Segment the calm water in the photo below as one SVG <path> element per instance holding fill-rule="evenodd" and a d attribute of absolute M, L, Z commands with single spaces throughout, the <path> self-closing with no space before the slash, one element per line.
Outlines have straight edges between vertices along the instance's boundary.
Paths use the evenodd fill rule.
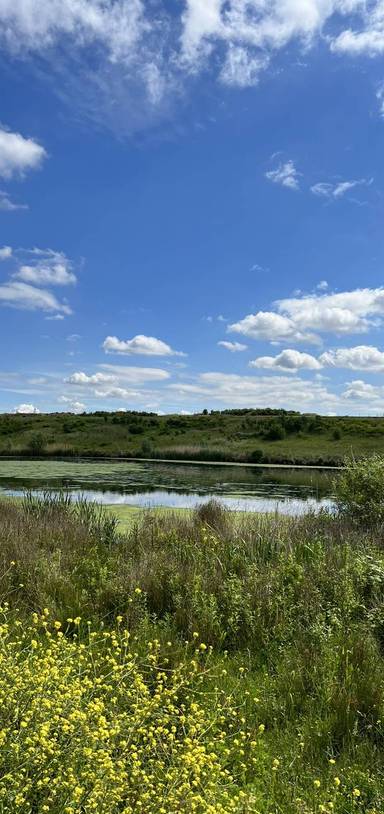
<path fill-rule="evenodd" d="M 0 461 L 0 493 L 19 497 L 27 489 L 38 490 L 64 490 L 76 497 L 80 495 L 105 504 L 182 508 L 189 508 L 212 498 L 217 498 L 233 510 L 256 511 L 278 511 L 282 513 L 297 514 L 332 506 L 332 482 L 336 473 L 322 470 L 269 469 L 246 467 L 172 464 L 140 462 L 98 461 L 82 460 L 72 461 L 6 460 Z"/>

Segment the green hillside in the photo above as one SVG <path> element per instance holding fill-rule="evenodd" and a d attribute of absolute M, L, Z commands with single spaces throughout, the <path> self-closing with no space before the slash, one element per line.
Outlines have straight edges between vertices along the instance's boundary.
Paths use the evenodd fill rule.
<path fill-rule="evenodd" d="M 265 463 L 298 463 L 338 465 L 351 452 L 357 456 L 384 451 L 384 419 L 380 417 L 328 417 L 274 410 L 245 410 L 214 411 L 188 416 L 131 412 L 117 413 L 98 412 L 92 414 L 0 415 L 0 455 L 77 456 L 164 458 L 186 460 L 202 460 Z"/>

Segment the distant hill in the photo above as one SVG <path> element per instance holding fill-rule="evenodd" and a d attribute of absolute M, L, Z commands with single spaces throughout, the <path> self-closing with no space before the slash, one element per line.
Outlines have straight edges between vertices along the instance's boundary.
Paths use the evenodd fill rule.
<path fill-rule="evenodd" d="M 268 409 L 239 409 L 207 412 L 193 415 L 164 415 L 132 411 L 111 413 L 99 412 L 78 415 L 62 413 L 34 415 L 0 414 L 0 455 L 130 457 L 247 462 L 260 463 L 305 463 L 317 465 L 337 465 L 351 452 L 358 456 L 376 451 L 384 452 L 384 417 L 329 417 Z"/>

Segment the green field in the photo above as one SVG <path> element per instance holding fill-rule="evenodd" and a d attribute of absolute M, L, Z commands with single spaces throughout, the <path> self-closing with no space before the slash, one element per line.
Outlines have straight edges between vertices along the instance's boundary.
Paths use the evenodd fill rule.
<path fill-rule="evenodd" d="M 288 413 L 284 411 L 232 410 L 189 416 L 160 416 L 142 413 L 99 413 L 79 415 L 56 414 L 27 416 L 17 415 L 1 415 L 0 420 L 0 455 L 6 456 L 35 455 L 162 458 L 184 460 L 280 463 L 301 463 L 338 465 L 346 455 L 352 453 L 358 456 L 384 450 L 384 419 L 377 417 L 329 417 Z"/>

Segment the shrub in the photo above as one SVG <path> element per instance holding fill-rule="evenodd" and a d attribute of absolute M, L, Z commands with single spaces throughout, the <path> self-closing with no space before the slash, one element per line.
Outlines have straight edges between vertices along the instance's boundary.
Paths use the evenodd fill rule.
<path fill-rule="evenodd" d="M 260 463 L 263 459 L 264 455 L 262 450 L 260 449 L 255 449 L 250 453 L 249 458 L 250 462 L 255 463 Z"/>
<path fill-rule="evenodd" d="M 143 811 L 147 814 L 177 814 L 194 811 L 198 814 L 226 814 L 243 811 L 246 796 L 237 783 L 244 778 L 243 760 L 251 761 L 254 740 L 243 724 L 244 703 L 218 688 L 203 643 L 196 651 L 194 643 L 172 670 L 157 640 L 147 642 L 142 656 L 136 651 L 128 630 L 123 629 L 120 616 L 113 631 L 81 632 L 81 619 L 67 620 L 78 632 L 70 639 L 46 609 L 41 615 L 34 613 L 31 624 L 8 621 L 7 613 L 2 614 L 0 630 L 0 701 L 0 801 L 2 812 L 54 812 L 58 814 L 132 814 Z M 206 693 L 200 694 L 203 679 Z"/>
<path fill-rule="evenodd" d="M 370 457 L 357 460 L 350 458 L 345 462 L 345 466 L 341 474 L 334 482 L 336 504 L 339 512 L 354 522 L 367 528 L 375 527 L 384 523 L 384 456 L 377 454 Z"/>
<path fill-rule="evenodd" d="M 43 434 L 39 432 L 35 432 L 30 438 L 27 445 L 29 451 L 34 455 L 39 455 L 44 451 L 46 442 Z"/>
<path fill-rule="evenodd" d="M 282 440 L 286 437 L 285 429 L 279 421 L 272 421 L 268 427 L 265 432 L 265 438 L 272 441 L 277 440 Z"/>

